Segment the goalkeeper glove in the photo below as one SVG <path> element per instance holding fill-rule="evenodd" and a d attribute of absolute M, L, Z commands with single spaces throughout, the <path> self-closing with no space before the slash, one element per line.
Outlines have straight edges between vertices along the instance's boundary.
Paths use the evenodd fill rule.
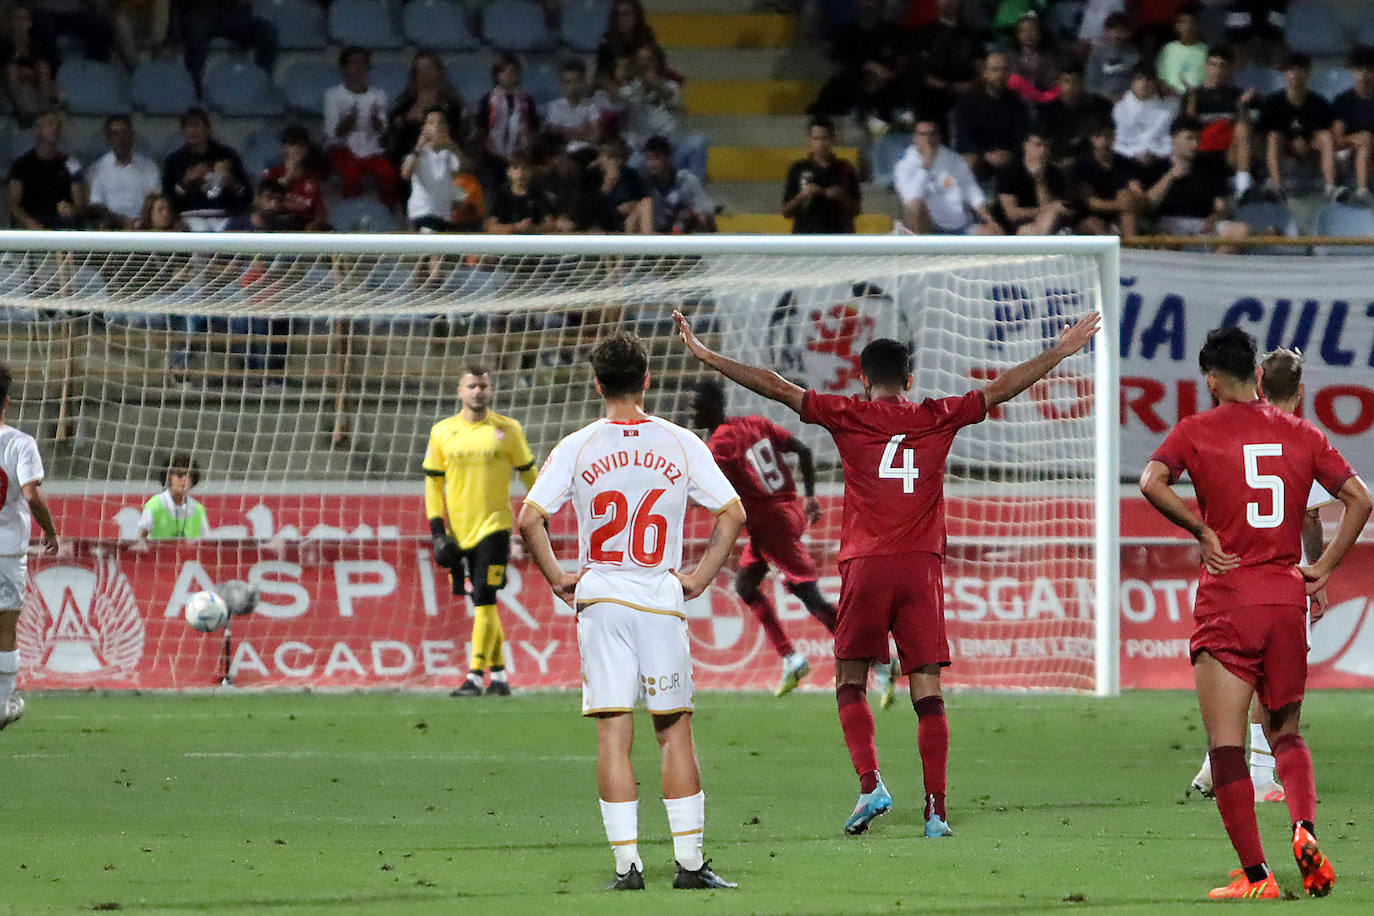
<path fill-rule="evenodd" d="M 442 567 L 453 568 L 457 566 L 461 559 L 461 553 L 455 540 L 449 534 L 433 537 L 434 556 L 436 564 Z"/>

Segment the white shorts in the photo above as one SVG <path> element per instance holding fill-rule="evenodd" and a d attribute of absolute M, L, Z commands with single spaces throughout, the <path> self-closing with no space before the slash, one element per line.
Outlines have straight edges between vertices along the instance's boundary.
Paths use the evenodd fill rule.
<path fill-rule="evenodd" d="M 0 556 L 0 610 L 15 610 L 22 609 L 26 593 L 27 579 L 27 555 Z"/>
<path fill-rule="evenodd" d="M 609 602 L 599 602 L 583 608 L 576 619 L 583 685 L 583 715 L 632 710 L 642 696 L 647 709 L 655 715 L 692 710 L 693 696 L 692 667 L 686 621 L 678 616 L 644 611 Z"/>

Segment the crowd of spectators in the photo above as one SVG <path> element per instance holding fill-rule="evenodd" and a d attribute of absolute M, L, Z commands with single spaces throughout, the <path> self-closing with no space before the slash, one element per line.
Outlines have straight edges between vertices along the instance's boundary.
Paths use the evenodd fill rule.
<path fill-rule="evenodd" d="M 1370 162 L 1374 139 L 1374 49 L 1356 46 L 1343 62 L 1342 90 L 1329 99 L 1309 87 L 1314 61 L 1286 48 L 1269 4 L 1232 4 L 1225 21 L 1225 41 L 1205 41 L 1201 7 L 1177 2 L 1088 2 L 1074 28 L 1051 29 L 1037 0 L 1005 0 L 992 6 L 961 0 L 891 4 L 880 0 L 853 0 L 850 18 L 829 28 L 834 69 L 812 106 L 812 154 L 788 175 L 782 213 L 799 216 L 794 232 L 850 231 L 859 206 L 857 186 L 826 160 L 816 136 L 833 137 L 832 122 L 849 118 L 875 152 L 860 168 L 886 169 L 902 202 L 904 224 L 913 232 L 998 234 L 1109 233 L 1215 234 L 1232 240 L 1246 235 L 1247 226 L 1235 219 L 1237 207 L 1255 199 L 1281 203 L 1293 195 L 1321 195 L 1324 201 L 1371 205 Z M 1267 93 L 1235 84 L 1241 68 L 1282 74 L 1282 87 Z"/>
<path fill-rule="evenodd" d="M 561 62 L 561 95 L 542 107 L 522 84 L 522 62 L 512 54 L 500 54 L 491 67 L 491 88 L 471 105 L 447 78 L 443 58 L 426 50 L 413 55 L 407 88 L 395 99 L 371 82 L 371 53 L 359 46 L 338 53 L 339 82 L 324 93 L 322 122 L 289 124 L 280 132 L 280 157 L 260 174 L 248 174 L 239 151 L 215 136 L 210 113 L 196 105 L 179 118 L 183 143 L 158 164 L 143 154 L 130 117 L 110 116 L 103 131 L 110 151 L 91 163 L 81 163 L 64 149 L 62 115 L 53 81 L 59 36 L 75 35 L 87 57 L 137 59 L 130 18 L 138 14 L 149 54 L 181 53 L 198 89 L 210 41 L 221 37 L 251 53 L 258 65 L 270 71 L 277 52 L 274 29 L 243 0 L 145 0 L 41 0 L 10 6 L 8 38 L 1 49 L 7 97 L 16 116 L 32 124 L 35 147 L 12 161 L 8 182 L 10 219 L 17 228 L 69 228 L 310 231 L 331 229 L 328 201 L 370 194 L 412 231 L 671 233 L 714 232 L 716 207 L 704 189 L 706 141 L 684 131 L 681 85 L 636 0 L 615 0 L 593 64 L 573 54 Z"/>

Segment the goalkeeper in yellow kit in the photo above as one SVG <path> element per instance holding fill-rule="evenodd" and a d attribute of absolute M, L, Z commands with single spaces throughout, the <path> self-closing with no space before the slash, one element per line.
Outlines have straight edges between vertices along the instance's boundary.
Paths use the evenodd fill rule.
<path fill-rule="evenodd" d="M 490 410 L 493 392 L 489 371 L 479 366 L 466 367 L 459 383 L 460 412 L 433 425 L 423 467 L 426 476 L 425 500 L 437 565 L 449 568 L 454 595 L 463 595 L 465 578 L 471 582 L 471 596 L 475 606 L 469 675 L 465 683 L 451 694 L 455 696 L 482 696 L 484 673 L 491 672 L 487 695 L 505 696 L 511 693 L 505 671 L 504 634 L 496 606 L 497 591 L 504 586 L 514 520 L 510 500 L 511 471 L 517 471 L 528 489 L 536 478 L 535 460 L 519 422 Z"/>

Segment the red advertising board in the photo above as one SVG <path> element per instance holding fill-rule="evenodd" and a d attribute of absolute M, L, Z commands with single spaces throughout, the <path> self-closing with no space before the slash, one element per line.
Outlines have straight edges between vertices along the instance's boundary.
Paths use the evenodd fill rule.
<path fill-rule="evenodd" d="M 223 673 L 223 634 L 201 634 L 186 625 L 180 611 L 190 593 L 233 578 L 255 582 L 263 593 L 255 615 L 234 619 L 228 662 L 236 684 L 246 686 L 445 688 L 459 684 L 465 671 L 471 612 L 469 602 L 453 595 L 445 572 L 434 567 L 417 499 L 378 496 L 205 498 L 221 532 L 242 518 L 251 538 L 133 545 L 119 540 L 120 519 L 137 510 L 132 501 L 54 499 L 60 526 L 70 539 L 59 558 L 31 557 L 29 597 L 19 626 L 25 688 L 69 687 L 181 688 L 213 686 Z M 953 686 L 1029 686 L 1089 689 L 1092 676 L 1091 569 L 1085 558 L 1068 558 L 1053 566 L 1018 562 L 1003 548 L 954 546 L 947 557 L 945 583 L 946 620 L 954 663 L 947 676 Z M 1124 688 L 1178 688 L 1192 685 L 1187 656 L 1197 552 L 1186 542 L 1121 548 L 1121 681 Z M 500 600 L 512 681 L 519 686 L 570 688 L 580 683 L 573 611 L 554 599 L 531 562 L 516 558 Z M 765 689 L 775 684 L 779 663 L 762 630 L 723 574 L 711 590 L 687 608 L 698 688 Z M 1331 585 L 1332 610 L 1312 630 L 1313 687 L 1374 687 L 1374 629 L 1368 608 L 1374 596 L 1374 545 L 1360 544 Z M 784 625 L 815 668 L 809 684 L 824 687 L 832 678 L 830 637 L 780 585 L 770 582 Z M 834 541 L 816 540 L 810 545 L 822 571 L 821 590 L 833 599 L 839 594 Z M 560 556 L 573 556 L 565 512 L 553 525 Z M 702 513 L 692 524 L 703 535 L 710 518 Z M 1128 500 L 1122 517 L 1137 518 Z"/>

